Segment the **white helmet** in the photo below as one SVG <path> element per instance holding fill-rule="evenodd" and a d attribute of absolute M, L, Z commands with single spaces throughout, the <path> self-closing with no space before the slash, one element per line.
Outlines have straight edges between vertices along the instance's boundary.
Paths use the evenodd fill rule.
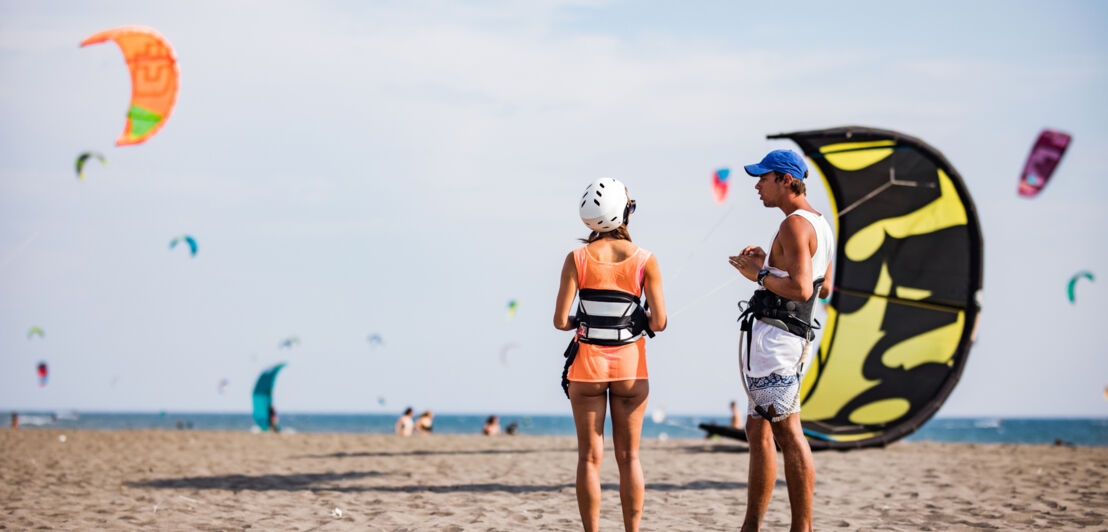
<path fill-rule="evenodd" d="M 612 178 L 604 177 L 596 180 L 587 187 L 580 201 L 580 216 L 583 222 L 592 230 L 598 232 L 607 232 L 616 229 L 627 222 L 627 217 L 633 209 L 629 205 L 626 185 L 618 180 Z"/>

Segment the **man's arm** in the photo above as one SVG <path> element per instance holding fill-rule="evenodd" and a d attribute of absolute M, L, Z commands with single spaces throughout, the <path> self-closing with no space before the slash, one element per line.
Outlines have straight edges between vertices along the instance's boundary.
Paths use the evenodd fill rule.
<path fill-rule="evenodd" d="M 824 299 L 828 298 L 830 294 L 832 281 L 832 263 L 829 263 L 824 276 L 824 282 L 821 286 L 819 298 Z"/>
<path fill-rule="evenodd" d="M 810 244 L 815 237 L 815 230 L 808 221 L 799 216 L 789 216 L 782 222 L 777 239 L 783 254 L 781 264 L 786 266 L 784 270 L 788 272 L 789 277 L 766 276 L 762 284 L 772 292 L 782 297 L 794 300 L 807 301 L 813 294 L 813 280 L 811 264 L 812 255 Z"/>

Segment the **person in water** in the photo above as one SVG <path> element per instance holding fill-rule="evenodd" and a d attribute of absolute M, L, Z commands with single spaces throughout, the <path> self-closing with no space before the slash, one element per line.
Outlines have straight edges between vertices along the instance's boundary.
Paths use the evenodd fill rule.
<path fill-rule="evenodd" d="M 500 434 L 501 429 L 498 416 L 492 414 L 486 421 L 483 427 L 483 434 L 493 436 Z"/>
<path fill-rule="evenodd" d="M 433 422 L 433 413 L 428 410 L 421 414 L 421 415 L 416 421 L 416 428 L 420 434 L 431 434 Z"/>
<path fill-rule="evenodd" d="M 613 440 L 620 481 L 620 495 L 625 530 L 638 530 L 643 509 L 644 481 L 639 455 L 639 444 L 649 388 L 643 335 L 664 330 L 667 324 L 658 260 L 649 252 L 633 244 L 628 231 L 629 216 L 635 209 L 635 202 L 629 199 L 627 187 L 617 179 L 602 178 L 590 184 L 578 201 L 581 219 L 591 231 L 583 246 L 568 254 L 564 261 L 553 321 L 556 328 L 564 331 L 577 330 L 566 353 L 567 363 L 563 384 L 571 403 L 579 447 L 575 489 L 585 531 L 598 530 L 601 494 L 600 467 L 603 454 L 603 434 L 606 411 L 610 405 L 613 431 Z M 581 299 L 576 317 L 569 316 L 575 296 Z M 650 311 L 639 306 L 639 297 L 645 293 Z"/>
<path fill-rule="evenodd" d="M 826 298 L 830 290 L 823 281 L 830 278 L 835 246 L 834 235 L 826 219 L 809 204 L 805 195 L 806 163 L 792 150 L 774 150 L 759 163 L 745 166 L 746 173 L 759 179 L 755 186 L 765 207 L 780 209 L 786 216 L 773 240 L 769 255 L 760 247 L 748 246 L 735 256 L 729 257 L 730 264 L 759 286 L 740 318 L 743 333 L 740 347 L 742 379 L 749 399 L 746 429 L 749 445 L 748 503 L 742 531 L 758 530 L 769 503 L 776 477 L 777 458 L 774 440 L 783 452 L 787 488 L 791 509 L 791 530 L 811 530 L 813 491 L 815 473 L 811 451 L 801 427 L 799 390 L 813 338 L 810 314 L 816 297 Z"/>
<path fill-rule="evenodd" d="M 394 430 L 397 435 L 404 436 L 411 436 L 414 430 L 415 424 L 413 417 L 413 408 L 408 407 L 394 425 Z"/>

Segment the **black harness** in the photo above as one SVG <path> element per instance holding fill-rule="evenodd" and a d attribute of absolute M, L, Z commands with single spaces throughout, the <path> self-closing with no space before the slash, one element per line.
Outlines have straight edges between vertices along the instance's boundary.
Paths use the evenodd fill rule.
<path fill-rule="evenodd" d="M 824 281 L 822 277 L 813 281 L 813 291 L 811 297 L 806 301 L 791 300 L 777 295 L 766 289 L 756 290 L 748 302 L 740 301 L 739 306 L 741 313 L 738 319 L 741 331 L 747 335 L 747 369 L 750 370 L 750 350 L 752 342 L 752 325 L 755 320 L 777 327 L 810 342 L 816 337 L 813 331 L 821 328 L 817 320 L 813 326 L 811 317 L 814 305 Z M 744 309 L 743 303 L 748 304 Z"/>
<path fill-rule="evenodd" d="M 566 359 L 562 374 L 562 387 L 568 398 L 569 379 L 568 372 L 575 359 L 579 347 L 578 342 L 611 347 L 635 343 L 644 333 L 653 339 L 655 333 L 650 329 L 646 312 L 648 305 L 641 304 L 640 298 L 629 293 L 615 290 L 581 289 L 579 293 L 579 303 L 576 315 L 577 331 L 563 355 Z"/>

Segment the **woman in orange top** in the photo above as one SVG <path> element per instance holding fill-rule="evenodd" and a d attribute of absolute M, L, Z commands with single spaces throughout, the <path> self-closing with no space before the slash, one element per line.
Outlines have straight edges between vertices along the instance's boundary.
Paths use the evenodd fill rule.
<path fill-rule="evenodd" d="M 638 530 L 643 507 L 644 483 L 638 451 L 649 389 L 645 353 L 645 339 L 639 337 L 622 345 L 599 345 L 582 340 L 585 329 L 583 325 L 577 332 L 577 354 L 568 370 L 569 394 L 576 427 L 579 449 L 576 486 L 579 508 L 585 530 L 594 532 L 598 528 L 601 487 L 599 471 L 603 453 L 603 431 L 607 405 L 611 407 L 614 445 L 620 478 L 620 494 L 626 531 Z M 659 266 L 651 253 L 632 244 L 627 228 L 628 217 L 634 209 L 634 202 L 628 199 L 626 186 L 614 179 L 601 178 L 590 185 L 581 199 L 581 218 L 592 231 L 588 238 L 582 240 L 586 245 L 569 254 L 564 261 L 553 324 L 559 330 L 574 330 L 579 325 L 569 315 L 574 299 L 582 289 L 610 290 L 622 292 L 638 297 L 645 293 L 650 309 L 646 314 L 650 330 L 658 332 L 666 328 L 666 315 Z"/>

